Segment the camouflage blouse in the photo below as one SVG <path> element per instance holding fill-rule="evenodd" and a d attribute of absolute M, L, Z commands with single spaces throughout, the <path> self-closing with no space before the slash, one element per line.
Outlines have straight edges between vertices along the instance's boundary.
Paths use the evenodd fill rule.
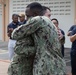
<path fill-rule="evenodd" d="M 13 39 L 17 40 L 17 42 L 14 51 L 15 49 L 15 54 L 12 61 L 11 61 L 10 65 L 8 69 L 8 75 L 66 75 L 66 70 L 65 66 L 66 67 L 64 59 L 62 58 L 61 51 L 61 47 L 59 41 L 57 32 L 56 28 L 51 21 L 47 17 L 41 16 L 36 16 L 38 17 L 34 17 L 29 20 L 28 20 L 26 24 L 19 27 L 13 31 L 12 36 Z"/>

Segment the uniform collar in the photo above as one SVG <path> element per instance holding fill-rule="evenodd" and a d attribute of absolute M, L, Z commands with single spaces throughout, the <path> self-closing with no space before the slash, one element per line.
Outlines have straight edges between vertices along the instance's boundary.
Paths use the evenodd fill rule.
<path fill-rule="evenodd" d="M 13 26 L 14 25 L 17 25 L 18 23 L 19 22 L 15 23 L 12 21 Z"/>

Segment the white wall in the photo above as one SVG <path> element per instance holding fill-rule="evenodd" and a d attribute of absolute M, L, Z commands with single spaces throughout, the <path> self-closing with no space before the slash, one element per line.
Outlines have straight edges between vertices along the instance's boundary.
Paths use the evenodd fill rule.
<path fill-rule="evenodd" d="M 9 10 L 10 10 L 9 16 L 10 14 L 9 18 L 9 22 L 11 22 L 11 17 L 13 13 L 15 13 L 19 14 L 21 12 L 25 12 L 26 6 L 30 3 L 35 1 L 41 3 L 43 5 L 48 6 L 51 10 L 51 14 L 52 14 L 51 18 L 57 18 L 58 19 L 60 24 L 60 28 L 64 30 L 66 38 L 65 47 L 71 47 L 71 42 L 69 41 L 69 37 L 66 36 L 68 35 L 66 35 L 69 29 L 74 23 L 74 16 L 75 12 L 74 14 L 75 10 L 75 0 L 10 0 L 9 6 L 10 6 Z"/>
<path fill-rule="evenodd" d="M 74 14 L 75 10 L 75 0 L 62 0 L 64 1 L 58 0 L 61 4 L 57 5 L 55 4 L 51 5 L 53 6 L 52 10 L 53 10 L 51 18 L 57 18 L 59 22 L 59 27 L 64 30 L 66 39 L 65 46 L 66 47 L 68 48 L 71 47 L 71 43 L 69 39 L 69 37 L 67 37 L 67 33 L 69 29 L 73 24 L 74 26 L 74 16 L 75 12 Z M 62 3 L 63 1 L 63 5 Z M 58 9 L 57 7 L 58 5 Z M 54 3 L 55 3 L 55 2 L 54 1 Z M 55 7 L 55 8 L 54 9 L 54 7 Z M 57 11 L 56 12 L 56 10 L 57 10 Z M 56 14 L 57 14 L 57 15 L 56 16 Z"/>

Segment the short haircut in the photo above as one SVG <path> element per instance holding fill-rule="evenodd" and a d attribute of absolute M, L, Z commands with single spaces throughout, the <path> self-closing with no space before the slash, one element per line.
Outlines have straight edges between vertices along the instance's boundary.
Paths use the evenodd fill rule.
<path fill-rule="evenodd" d="M 15 16 L 19 17 L 17 16 L 20 16 L 18 14 L 14 14 L 13 13 L 12 18 Z"/>
<path fill-rule="evenodd" d="M 54 20 L 58 23 L 56 24 L 59 24 L 58 20 L 56 18 L 52 18 L 54 19 L 51 19 L 51 21 Z"/>
<path fill-rule="evenodd" d="M 35 11 L 39 11 L 37 12 L 41 14 L 42 10 L 42 5 L 41 4 L 37 2 L 34 2 L 30 4 L 25 8 L 30 8 L 30 10 L 34 12 Z"/>
<path fill-rule="evenodd" d="M 51 9 L 49 7 L 43 6 L 42 5 L 43 12 L 42 10 L 42 15 L 44 15 L 45 14 L 47 9 L 51 12 Z"/>

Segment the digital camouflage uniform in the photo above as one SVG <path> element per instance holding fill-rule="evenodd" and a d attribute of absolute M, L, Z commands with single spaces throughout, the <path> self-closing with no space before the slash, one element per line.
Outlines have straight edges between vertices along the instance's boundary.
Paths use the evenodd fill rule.
<path fill-rule="evenodd" d="M 15 54 L 13 60 L 12 60 L 10 65 L 8 69 L 8 75 L 66 75 L 65 62 L 62 57 L 60 48 L 61 50 L 60 46 L 61 47 L 59 42 L 58 37 L 57 31 L 55 27 L 50 20 L 46 17 L 37 16 L 37 17 L 32 18 L 28 21 L 27 22 L 25 25 L 19 27 L 13 31 L 12 35 L 13 39 L 17 40 L 17 42 L 15 48 Z"/>

